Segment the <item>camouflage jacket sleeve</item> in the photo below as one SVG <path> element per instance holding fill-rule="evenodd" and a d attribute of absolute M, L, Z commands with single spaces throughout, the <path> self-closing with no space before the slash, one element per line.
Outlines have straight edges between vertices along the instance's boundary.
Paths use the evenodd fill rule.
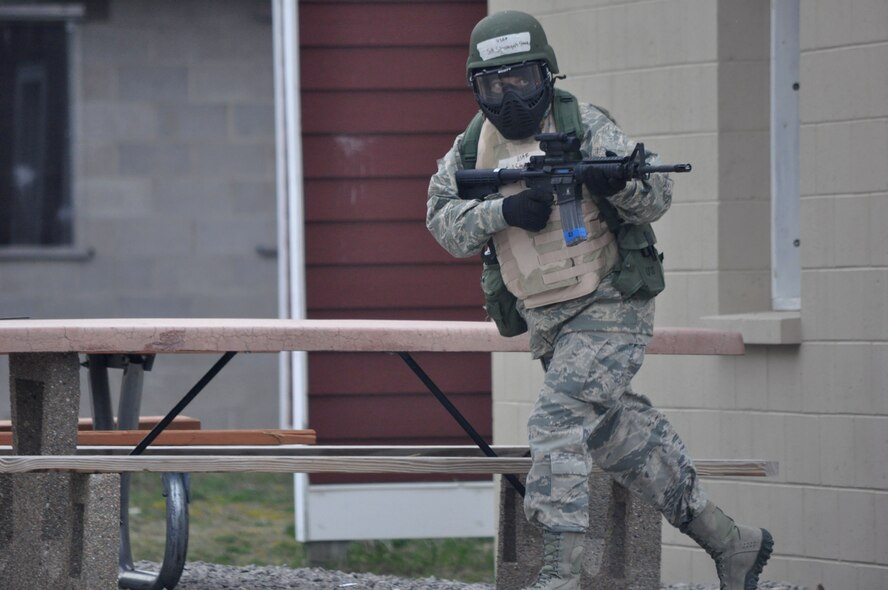
<path fill-rule="evenodd" d="M 630 180 L 623 190 L 607 198 L 615 207 L 625 221 L 631 224 L 650 223 L 660 218 L 670 207 L 672 198 L 672 181 L 667 174 L 654 173 L 646 181 Z M 591 105 L 585 104 L 581 106 L 581 115 L 586 131 L 581 149 L 585 157 L 603 157 L 608 150 L 620 156 L 627 156 L 633 151 L 636 142 L 627 137 L 607 112 Z M 656 163 L 659 159 L 652 152 L 648 157 L 648 163 Z"/>
<path fill-rule="evenodd" d="M 466 257 L 479 253 L 493 234 L 508 227 L 502 215 L 501 194 L 495 193 L 482 200 L 463 200 L 458 197 L 455 173 L 461 168 L 458 147 L 463 135 L 458 135 L 453 146 L 442 159 L 438 160 L 438 171 L 431 177 L 428 193 L 426 225 L 433 236 L 448 252 L 457 257 Z"/>

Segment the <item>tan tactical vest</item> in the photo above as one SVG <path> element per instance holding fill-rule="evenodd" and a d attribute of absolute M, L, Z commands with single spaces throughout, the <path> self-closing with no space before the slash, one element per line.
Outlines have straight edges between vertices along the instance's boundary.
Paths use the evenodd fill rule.
<path fill-rule="evenodd" d="M 558 207 L 554 205 L 547 225 L 539 232 L 532 232 L 511 226 L 493 236 L 504 282 L 509 291 L 522 300 L 528 309 L 570 300 L 594 292 L 602 278 L 612 270 L 618 259 L 617 244 L 584 186 L 582 205 L 589 240 L 568 248 L 564 242 Z M 526 140 L 514 141 L 505 139 L 489 121 L 485 121 L 479 134 L 477 168 L 519 168 L 528 162 L 530 156 L 541 154 L 538 142 L 531 137 Z M 500 192 L 506 196 L 520 192 L 527 187 L 522 183 L 501 186 Z M 550 114 L 545 125 L 545 132 L 555 131 L 554 122 Z"/>

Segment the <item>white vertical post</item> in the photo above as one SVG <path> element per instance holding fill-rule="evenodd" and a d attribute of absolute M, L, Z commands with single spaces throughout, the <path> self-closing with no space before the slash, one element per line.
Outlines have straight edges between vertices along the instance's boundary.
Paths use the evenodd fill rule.
<path fill-rule="evenodd" d="M 279 317 L 287 319 L 304 319 L 306 315 L 305 278 L 303 183 L 298 28 L 298 4 L 296 0 L 272 0 L 275 89 L 278 239 Z M 308 424 L 307 407 L 307 356 L 305 352 L 288 352 L 280 354 L 279 402 L 281 427 L 306 428 Z M 308 481 L 306 474 L 295 474 L 294 479 L 295 524 L 297 540 L 304 541 L 307 533 L 307 513 L 306 506 Z"/>
<path fill-rule="evenodd" d="M 801 271 L 800 248 L 799 114 L 799 60 L 800 56 L 799 25 L 800 0 L 771 0 L 771 58 L 770 62 L 771 92 L 770 142 L 771 146 L 771 268 L 772 304 L 773 310 L 800 310 Z"/>

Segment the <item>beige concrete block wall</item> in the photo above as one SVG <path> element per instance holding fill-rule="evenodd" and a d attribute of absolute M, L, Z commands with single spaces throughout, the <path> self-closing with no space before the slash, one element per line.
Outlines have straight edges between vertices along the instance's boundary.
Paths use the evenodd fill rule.
<path fill-rule="evenodd" d="M 701 458 L 764 458 L 780 461 L 780 476 L 764 481 L 720 479 L 703 481 L 712 498 L 739 519 L 770 527 L 777 540 L 776 551 L 764 577 L 829 590 L 874 590 L 888 587 L 888 242 L 883 237 L 888 217 L 888 3 L 883 0 L 801 0 L 801 148 L 802 345 L 748 345 L 744 358 L 649 357 L 634 384 L 670 417 L 694 456 Z M 627 132 L 670 160 L 694 162 L 694 173 L 676 179 L 674 208 L 655 226 L 666 257 L 668 288 L 658 300 L 658 326 L 699 326 L 704 315 L 770 311 L 769 62 L 769 1 L 570 1 L 490 0 L 489 10 L 518 9 L 534 13 L 545 26 L 567 78 L 560 85 L 611 110 Z M 525 443 L 527 418 L 543 375 L 538 363 L 520 355 L 494 355 L 494 434 L 496 443 Z M 664 526 L 663 582 L 713 582 L 716 573 L 708 557 L 669 525 Z"/>

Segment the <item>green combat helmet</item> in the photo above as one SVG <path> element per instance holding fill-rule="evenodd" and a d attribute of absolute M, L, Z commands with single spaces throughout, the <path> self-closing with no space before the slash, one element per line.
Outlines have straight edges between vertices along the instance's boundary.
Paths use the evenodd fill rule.
<path fill-rule="evenodd" d="M 551 73 L 555 74 L 559 72 L 554 50 L 548 43 L 547 36 L 540 23 L 531 15 L 518 11 L 504 11 L 487 16 L 476 24 L 470 36 L 469 56 L 466 64 L 467 76 L 471 77 L 472 71 L 525 61 L 540 61 L 545 63 Z"/>
<path fill-rule="evenodd" d="M 493 14 L 481 20 L 474 28 L 470 38 L 469 57 L 467 61 L 467 76 L 482 113 L 506 139 L 517 140 L 527 138 L 539 132 L 541 122 L 549 108 L 553 94 L 554 75 L 558 72 L 557 60 L 540 23 L 533 16 L 517 11 L 506 11 Z"/>

